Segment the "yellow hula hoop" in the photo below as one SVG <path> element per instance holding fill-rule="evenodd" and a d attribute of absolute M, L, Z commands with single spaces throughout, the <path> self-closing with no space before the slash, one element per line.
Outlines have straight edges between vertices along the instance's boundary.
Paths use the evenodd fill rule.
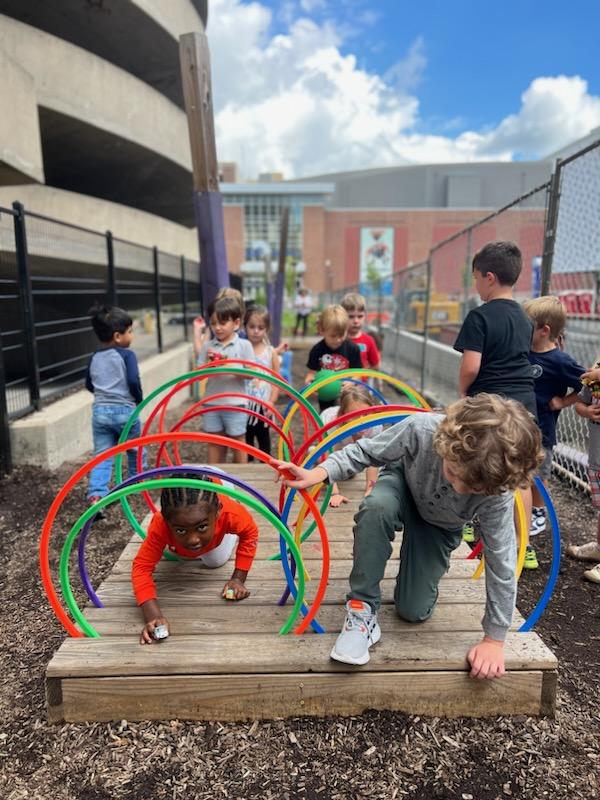
<path fill-rule="evenodd" d="M 515 504 L 517 511 L 517 517 L 519 529 L 519 549 L 516 568 L 516 576 L 518 581 L 522 572 L 525 558 L 527 541 L 527 526 L 524 505 L 520 490 L 515 491 Z M 475 580 L 480 578 L 484 568 L 484 558 L 482 554 L 482 558 L 471 578 Z"/>
<path fill-rule="evenodd" d="M 420 403 L 422 408 L 430 411 L 430 406 L 422 396 L 415 390 L 404 382 L 392 376 L 373 369 L 351 369 L 347 370 L 342 370 L 324 379 L 310 385 L 303 395 L 306 399 L 315 392 L 329 384 L 344 378 L 350 378 L 359 376 L 374 377 L 380 378 L 398 388 L 406 395 L 409 400 L 413 397 Z M 288 432 L 293 418 L 299 407 L 297 402 L 292 407 L 283 424 L 282 429 L 284 433 Z M 278 446 L 278 458 L 283 461 L 283 440 L 280 439 Z"/>

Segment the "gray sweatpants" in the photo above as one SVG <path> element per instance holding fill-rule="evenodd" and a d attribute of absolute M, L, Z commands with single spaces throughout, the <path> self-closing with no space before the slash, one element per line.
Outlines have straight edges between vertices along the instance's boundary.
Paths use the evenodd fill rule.
<path fill-rule="evenodd" d="M 405 480 L 402 468 L 387 469 L 378 479 L 370 495 L 363 500 L 355 517 L 354 534 L 353 561 L 348 599 L 357 599 L 367 602 L 375 612 L 381 605 L 380 583 L 384 575 L 385 566 L 391 554 L 396 530 L 404 529 L 399 568 L 394 594 L 395 607 L 399 616 L 410 622 L 420 622 L 430 618 L 437 600 L 439 581 L 448 568 L 452 551 L 461 544 L 462 529 L 446 530 L 425 521 L 419 514 Z"/>

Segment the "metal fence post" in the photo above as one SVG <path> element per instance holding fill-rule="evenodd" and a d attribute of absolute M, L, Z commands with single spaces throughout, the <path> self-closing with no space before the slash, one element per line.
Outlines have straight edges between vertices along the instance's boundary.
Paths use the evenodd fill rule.
<path fill-rule="evenodd" d="M 560 198 L 561 172 L 561 160 L 558 158 L 550 182 L 546 224 L 544 238 L 541 271 L 541 295 L 546 295 L 549 293 L 553 259 Z"/>
<path fill-rule="evenodd" d="M 104 236 L 106 236 L 107 258 L 107 288 L 108 304 L 112 306 L 117 306 L 117 296 L 115 271 L 114 250 L 113 237 L 112 233 L 109 229 Z"/>
<path fill-rule="evenodd" d="M 161 305 L 160 286 L 159 263 L 159 254 L 158 249 L 155 245 L 153 248 L 154 286 L 156 323 L 158 352 L 163 353 L 162 329 L 161 324 Z"/>
<path fill-rule="evenodd" d="M 0 332 L 0 476 L 8 474 L 12 471 L 12 458 L 10 436 L 7 399 L 6 394 L 6 383 L 2 345 L 2 337 Z"/>
<path fill-rule="evenodd" d="M 183 320 L 184 341 L 189 341 L 187 314 L 187 297 L 186 274 L 185 256 L 184 258 L 183 254 L 180 258 L 181 278 L 181 297 Z"/>
<path fill-rule="evenodd" d="M 426 297 L 425 299 L 424 318 L 423 349 L 422 356 L 420 390 L 422 395 L 425 390 L 426 366 L 429 327 L 428 327 L 430 304 L 432 285 L 432 264 L 433 250 L 431 250 L 428 257 L 427 262 Z"/>
<path fill-rule="evenodd" d="M 25 213 L 23 205 L 15 201 L 12 205 L 15 212 L 14 225 L 16 256 L 18 271 L 18 279 L 22 305 L 23 323 L 23 328 L 27 360 L 27 367 L 30 401 L 35 410 L 40 410 L 41 406 L 39 364 L 36 338 L 33 299 L 28 264 Z"/>

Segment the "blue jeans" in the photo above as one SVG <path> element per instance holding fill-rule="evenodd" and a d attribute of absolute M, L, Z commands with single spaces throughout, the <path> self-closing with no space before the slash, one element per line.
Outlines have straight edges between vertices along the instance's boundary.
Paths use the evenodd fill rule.
<path fill-rule="evenodd" d="M 94 455 L 101 453 L 116 445 L 126 424 L 134 409 L 131 405 L 104 404 L 106 405 L 93 405 L 92 424 Z M 88 497 L 103 497 L 108 495 L 112 472 L 113 458 L 105 460 L 94 467 L 90 474 Z M 137 449 L 127 450 L 129 476 L 137 474 Z M 138 418 L 131 429 L 128 438 L 135 438 L 140 436 L 140 422 Z M 142 468 L 145 468 L 145 457 Z"/>

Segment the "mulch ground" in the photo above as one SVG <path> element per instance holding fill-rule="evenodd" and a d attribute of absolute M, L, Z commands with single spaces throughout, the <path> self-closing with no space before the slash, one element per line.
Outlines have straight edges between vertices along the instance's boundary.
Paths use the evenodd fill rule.
<path fill-rule="evenodd" d="M 423 718 L 392 712 L 370 712 L 351 718 L 293 718 L 243 724 L 199 723 L 169 720 L 159 723 L 120 722 L 53 726 L 45 722 L 44 669 L 64 637 L 41 590 L 37 564 L 37 546 L 42 522 L 56 491 L 80 463 L 66 464 L 52 473 L 34 467 L 17 468 L 11 476 L 0 481 L 0 683 L 0 777 L 3 799 L 101 800 L 155 798 L 262 800 L 354 800 L 361 799 L 466 800 L 600 798 L 600 587 L 580 580 L 584 565 L 565 558 L 551 603 L 536 629 L 560 660 L 557 719 L 517 717 L 478 720 Z M 553 479 L 551 489 L 565 544 L 589 541 L 595 529 L 595 517 L 588 499 L 566 484 Z M 87 553 L 89 570 L 96 585 L 108 574 L 131 533 L 115 511 L 94 530 Z M 542 535 L 535 539 L 541 569 L 525 574 L 519 585 L 519 609 L 527 616 L 545 586 L 551 555 L 550 537 Z M 75 489 L 58 519 L 62 530 L 75 520 L 85 505 L 84 487 Z"/>

